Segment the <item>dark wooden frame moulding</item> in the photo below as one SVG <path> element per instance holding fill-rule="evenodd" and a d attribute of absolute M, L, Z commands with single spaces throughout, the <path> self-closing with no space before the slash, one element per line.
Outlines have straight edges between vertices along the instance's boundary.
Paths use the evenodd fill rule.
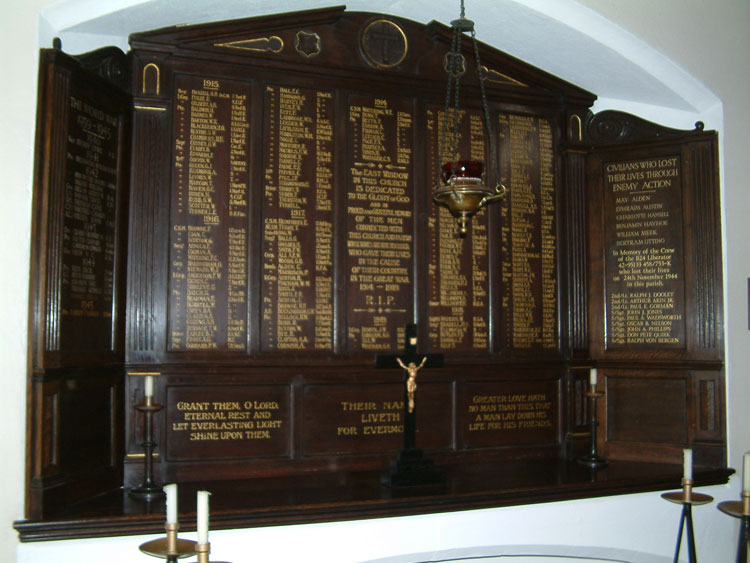
<path fill-rule="evenodd" d="M 30 317 L 30 352 L 26 520 L 15 523 L 23 541 L 161 532 L 164 507 L 129 499 L 126 490 L 142 482 L 142 423 L 134 408 L 143 399 L 144 374 L 155 374 L 155 400 L 166 407 L 154 416 L 157 482 L 179 482 L 186 531 L 192 529 L 192 496 L 197 488 L 211 489 L 213 529 L 424 513 L 592 497 L 679 487 L 681 448 L 694 448 L 697 485 L 725 483 L 733 470 L 726 468 L 722 297 L 717 138 L 713 131 L 675 131 L 620 112 L 589 113 L 596 96 L 482 44 L 480 48 L 490 109 L 501 143 L 499 179 L 509 184 L 509 198 L 474 217 L 468 240 L 471 252 L 439 246 L 441 220 L 430 197 L 445 79 L 441 61 L 450 44 L 450 28 L 336 7 L 243 20 L 170 28 L 131 35 L 128 55 L 111 48 L 72 58 L 58 49 L 42 51 L 37 126 Z M 300 140 L 297 149 L 315 153 L 315 160 L 300 160 L 298 177 L 324 187 L 320 208 L 304 203 L 306 221 L 323 225 L 323 288 L 328 283 L 329 346 L 276 350 L 278 285 L 262 276 L 280 258 L 265 222 L 283 217 L 276 205 L 280 171 L 276 98 L 285 87 L 303 124 L 321 119 L 317 144 Z M 217 149 L 206 158 L 225 158 L 211 170 L 209 207 L 225 196 L 227 207 L 240 212 L 232 225 L 245 253 L 233 263 L 245 281 L 241 300 L 229 301 L 229 281 L 212 295 L 211 318 L 223 315 L 209 351 L 195 349 L 177 328 L 186 315 L 187 290 L 175 280 L 187 274 L 177 230 L 193 224 L 180 199 L 190 187 L 183 174 L 189 147 L 203 139 L 186 120 L 194 98 L 209 108 L 207 122 L 224 124 L 240 159 Z M 444 353 L 445 366 L 420 371 L 420 445 L 447 476 L 443 487 L 401 491 L 381 486 L 380 475 L 399 449 L 399 435 L 344 441 L 337 430 L 357 434 L 360 423 L 337 404 L 373 400 L 374 418 L 401 420 L 381 406 L 400 398 L 401 371 L 375 369 L 376 346 L 398 353 L 404 322 L 419 325 L 419 351 Z M 204 398 L 225 403 L 258 398 L 277 431 L 267 443 L 223 444 L 213 438 L 199 446 L 179 430 L 187 418 L 177 406 Z M 403 173 L 407 200 L 387 200 L 404 218 L 388 223 L 379 206 L 356 218 L 347 209 L 361 187 L 351 170 L 357 163 L 377 168 L 360 144 L 363 106 L 390 108 L 376 120 L 382 148 Z M 356 280 L 349 244 L 383 225 L 385 243 L 407 242 L 407 258 L 388 262 L 409 278 L 381 292 Z M 537 397 L 539 424 L 524 432 L 471 424 L 502 418 L 498 411 L 482 420 L 479 405 L 502 396 Z M 460 291 L 478 303 L 479 319 L 451 311 L 434 288 L 449 251 L 459 256 L 459 274 L 478 277 Z M 597 446 L 611 465 L 592 472 L 574 461 L 589 448 L 588 371 L 595 366 L 600 373 Z M 482 107 L 471 61 L 462 85 L 462 152 L 488 150 L 470 126 Z M 364 323 L 350 304 L 368 301 L 379 306 L 386 339 L 364 346 Z M 442 314 L 469 324 L 476 340 L 440 336 Z M 531 307 L 517 314 L 513 278 L 527 276 Z M 230 235 L 219 234 L 209 242 L 229 257 Z M 80 223 L 100 220 L 106 206 L 101 229 L 91 235 Z M 513 135 L 521 137 L 522 156 L 509 154 Z M 631 195 L 643 191 L 654 205 L 647 209 Z M 233 351 L 229 345 L 229 311 L 235 312 Z M 521 262 L 542 247 L 545 262 Z M 308 302 L 318 294 L 289 282 Z M 306 325 L 297 332 L 311 339 L 321 336 Z M 514 224 L 525 243 L 510 244 Z M 638 248 L 625 261 L 617 248 Z M 229 180 L 240 186 L 230 199 Z M 238 417 L 250 418 L 250 405 Z"/>

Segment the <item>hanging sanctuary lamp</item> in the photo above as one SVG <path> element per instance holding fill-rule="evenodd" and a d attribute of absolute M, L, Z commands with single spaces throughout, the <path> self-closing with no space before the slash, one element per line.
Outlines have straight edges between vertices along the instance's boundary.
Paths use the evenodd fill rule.
<path fill-rule="evenodd" d="M 433 195 L 435 203 L 447 207 L 453 216 L 457 218 L 461 236 L 466 236 L 468 219 L 481 208 L 491 202 L 503 198 L 508 190 L 499 181 L 493 186 L 486 185 L 485 181 L 494 178 L 499 178 L 496 152 L 483 78 L 478 46 L 473 22 L 465 17 L 464 0 L 461 0 L 461 9 L 459 18 L 451 22 L 452 34 L 451 49 L 443 61 L 448 77 L 437 180 Z M 470 33 L 472 40 L 482 103 L 484 127 L 489 143 L 490 170 L 486 169 L 484 162 L 478 160 L 458 159 L 459 95 L 460 78 L 466 72 L 466 62 L 461 53 L 462 33 Z M 450 147 L 450 160 L 446 161 L 446 146 L 449 137 L 447 128 L 449 119 L 452 119 L 452 143 Z"/>

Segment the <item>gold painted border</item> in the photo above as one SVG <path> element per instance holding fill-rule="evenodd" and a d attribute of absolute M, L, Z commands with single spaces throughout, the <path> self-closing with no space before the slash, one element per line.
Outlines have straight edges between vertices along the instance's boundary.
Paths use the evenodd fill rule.
<path fill-rule="evenodd" d="M 257 52 L 270 52 L 275 54 L 279 53 L 284 49 L 285 43 L 281 37 L 274 35 L 269 37 L 260 37 L 251 39 L 247 39 L 225 43 L 215 43 L 214 46 L 228 48 Z M 265 47 L 256 47 L 244 45 L 242 44 L 250 44 L 254 42 L 260 42 L 264 41 L 267 43 L 274 39 L 279 41 L 280 45 L 279 49 L 274 49 L 267 46 Z"/>
<path fill-rule="evenodd" d="M 510 84 L 524 87 L 528 87 L 528 85 L 513 78 L 497 71 L 482 65 L 481 68 L 483 74 L 484 80 L 488 82 L 492 82 L 504 84 Z M 491 78 L 495 76 L 500 78 Z"/>
<path fill-rule="evenodd" d="M 158 65 L 152 62 L 145 65 L 142 70 L 142 93 L 146 93 L 147 71 L 151 68 L 155 69 L 156 73 L 156 90 L 155 94 L 158 95 L 160 94 L 160 69 Z"/>
<path fill-rule="evenodd" d="M 144 106 L 140 105 L 134 105 L 134 109 L 138 110 L 153 111 L 157 111 L 162 112 L 166 111 L 166 108 L 164 107 Z"/>

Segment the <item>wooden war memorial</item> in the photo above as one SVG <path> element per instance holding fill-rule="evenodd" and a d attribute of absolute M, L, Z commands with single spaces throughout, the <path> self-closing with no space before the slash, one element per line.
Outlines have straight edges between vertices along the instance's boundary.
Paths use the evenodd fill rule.
<path fill-rule="evenodd" d="M 699 123 L 694 131 L 674 131 L 619 112 L 590 113 L 596 96 L 484 45 L 479 45 L 499 168 L 508 195 L 472 217 L 466 237 L 459 237 L 454 218 L 432 201 L 442 137 L 449 27 L 338 7 L 235 21 L 169 28 L 131 35 L 128 55 L 112 48 L 72 58 L 57 48 L 41 52 L 31 283 L 27 520 L 16 524 L 24 540 L 157 530 L 160 517 L 122 494 L 142 482 L 144 419 L 140 412 L 146 377 L 154 378 L 154 401 L 164 407 L 153 415 L 156 482 L 213 485 L 216 527 L 226 527 L 445 510 L 675 487 L 683 448 L 694 448 L 699 482 L 726 481 L 721 253 L 717 136 Z M 404 492 L 381 486 L 379 476 L 402 446 L 404 426 L 403 369 L 376 369 L 376 356 L 400 353 L 410 324 L 416 324 L 417 354 L 441 355 L 443 363 L 419 371 L 416 442 L 448 480 L 433 491 Z M 459 125 L 460 155 L 484 161 L 489 157 L 472 57 L 467 57 Z M 611 464 L 593 476 L 574 461 L 590 443 L 586 393 L 591 367 L 599 369 L 598 450 Z"/>

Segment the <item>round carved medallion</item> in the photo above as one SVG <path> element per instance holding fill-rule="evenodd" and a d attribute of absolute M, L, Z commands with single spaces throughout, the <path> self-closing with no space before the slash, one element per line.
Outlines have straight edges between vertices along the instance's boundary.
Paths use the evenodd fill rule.
<path fill-rule="evenodd" d="M 364 56 L 368 63 L 377 68 L 391 68 L 397 66 L 405 59 L 408 49 L 408 41 L 403 29 L 392 21 L 385 19 L 378 19 L 369 23 L 364 29 L 361 36 L 361 45 Z"/>

